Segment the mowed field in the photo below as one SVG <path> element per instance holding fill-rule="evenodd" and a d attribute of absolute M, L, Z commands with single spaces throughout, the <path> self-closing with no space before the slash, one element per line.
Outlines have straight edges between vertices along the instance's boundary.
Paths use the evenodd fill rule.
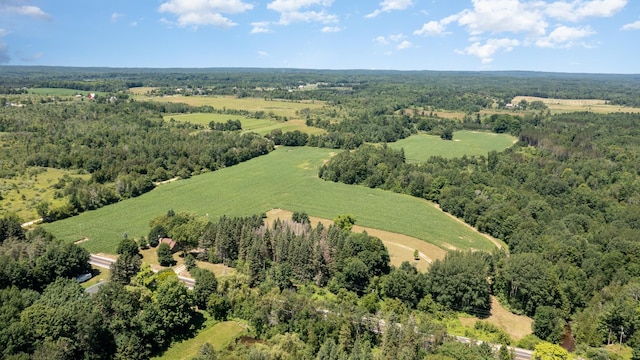
<path fill-rule="evenodd" d="M 94 91 L 86 91 L 73 89 L 59 88 L 32 88 L 28 90 L 30 94 L 42 95 L 59 96 L 73 96 L 79 94 L 85 96 L 90 95 L 88 94 L 93 93 L 99 96 L 104 96 L 108 94 L 106 92 Z"/>
<path fill-rule="evenodd" d="M 563 99 L 545 98 L 529 96 L 517 96 L 512 101 L 513 104 L 519 104 L 522 100 L 526 100 L 528 102 L 537 101 L 541 101 L 547 105 L 552 113 L 559 113 L 572 112 L 587 111 L 597 113 L 630 112 L 635 113 L 640 113 L 640 108 L 629 107 L 614 105 L 609 105 L 605 100 L 591 99 Z"/>
<path fill-rule="evenodd" d="M 136 96 L 136 100 L 145 101 L 170 102 L 183 103 L 194 106 L 211 106 L 217 109 L 229 109 L 244 110 L 252 112 L 263 111 L 266 113 L 272 112 L 276 115 L 288 117 L 290 119 L 299 117 L 296 112 L 306 108 L 313 109 L 322 107 L 325 103 L 318 101 L 296 101 L 274 100 L 266 100 L 262 98 L 238 98 L 234 96 L 186 96 L 177 95 L 173 96 L 156 97 L 140 96 Z"/>
<path fill-rule="evenodd" d="M 251 131 L 263 135 L 267 134 L 276 129 L 280 129 L 282 132 L 286 132 L 298 130 L 308 134 L 318 134 L 325 133 L 325 130 L 318 128 L 306 126 L 305 122 L 299 119 L 295 119 L 287 121 L 277 121 L 270 119 L 261 119 L 249 118 L 239 115 L 234 115 L 211 113 L 195 113 L 191 114 L 185 114 L 167 115 L 163 117 L 166 122 L 172 119 L 182 122 L 189 122 L 193 124 L 200 124 L 206 126 L 212 121 L 224 123 L 230 120 L 239 120 L 242 124 L 242 128 L 244 132 Z"/>
<path fill-rule="evenodd" d="M 170 210 L 193 212 L 214 221 L 221 216 L 246 216 L 276 208 L 307 212 L 311 216 L 328 219 L 332 219 L 341 214 L 352 214 L 357 220 L 358 225 L 410 236 L 438 246 L 444 249 L 473 249 L 490 250 L 495 247 L 490 240 L 444 213 L 425 200 L 377 189 L 324 181 L 317 177 L 318 167 L 332 156 L 333 150 L 303 147 L 296 148 L 282 147 L 268 155 L 253 159 L 229 168 L 162 185 L 147 194 L 43 226 L 60 239 L 71 242 L 87 238 L 81 245 L 91 252 L 115 253 L 118 243 L 126 231 L 130 239 L 148 235 L 150 220 Z"/>
<path fill-rule="evenodd" d="M 454 157 L 461 157 L 466 154 L 467 156 L 476 155 L 482 155 L 486 156 L 490 150 L 501 151 L 512 145 L 517 141 L 516 137 L 506 134 L 499 134 L 484 132 L 462 131 L 455 131 L 453 141 L 443 140 L 438 136 L 423 134 L 413 135 L 408 138 L 400 140 L 394 143 L 389 143 L 388 146 L 394 149 L 404 148 L 405 155 L 407 162 L 424 162 L 433 156 Z"/>

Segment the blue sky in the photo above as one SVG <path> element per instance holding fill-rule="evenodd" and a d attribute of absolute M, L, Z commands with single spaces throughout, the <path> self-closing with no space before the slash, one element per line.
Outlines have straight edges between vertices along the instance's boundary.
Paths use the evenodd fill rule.
<path fill-rule="evenodd" d="M 452 70 L 517 70 L 602 73 L 640 73 L 640 0 L 280 0 L 0 0 L 0 64 L 129 67 L 244 67 L 340 69 Z"/>

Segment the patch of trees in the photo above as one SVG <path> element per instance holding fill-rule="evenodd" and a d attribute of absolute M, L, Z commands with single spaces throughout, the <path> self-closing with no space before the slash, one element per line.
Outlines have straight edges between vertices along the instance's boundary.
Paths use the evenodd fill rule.
<path fill-rule="evenodd" d="M 0 107 L 0 131 L 4 132 L 2 154 L 11 152 L 9 167 L 14 174 L 24 172 L 27 167 L 51 167 L 63 169 L 75 169 L 91 174 L 91 180 L 65 177 L 53 186 L 57 189 L 56 197 L 69 199 L 64 205 L 53 208 L 46 204 L 38 208 L 40 214 L 46 221 L 51 221 L 103 206 L 130 197 L 135 197 L 154 188 L 153 182 L 163 181 L 176 176 L 186 178 L 199 173 L 233 165 L 267 153 L 273 149 L 272 142 L 253 133 L 242 134 L 229 132 L 198 132 L 199 127 L 188 124 L 163 122 L 160 113 L 149 109 L 146 103 L 133 102 L 117 104 L 50 104 L 46 106 Z"/>
<path fill-rule="evenodd" d="M 211 121 L 209 124 L 209 128 L 212 130 L 223 131 L 233 131 L 242 130 L 242 126 L 240 120 L 227 120 L 227 122 L 225 123 Z"/>
<path fill-rule="evenodd" d="M 637 165 L 640 154 L 637 123 L 640 118 L 637 114 L 608 114 L 575 113 L 558 115 L 543 119 L 523 118 L 519 145 L 502 153 L 490 152 L 486 156 L 449 159 L 435 157 L 421 164 L 405 164 L 401 152 L 382 147 L 362 146 L 358 150 L 339 154 L 321 168 L 318 174 L 324 179 L 381 188 L 413 195 L 437 202 L 443 209 L 483 231 L 509 243 L 511 255 L 496 261 L 492 290 L 513 309 L 535 317 L 540 309 L 545 309 L 539 320 L 552 328 L 558 324 L 552 317 L 565 321 L 586 312 L 592 317 L 597 305 L 606 307 L 622 300 L 600 298 L 603 290 L 636 282 L 640 274 L 637 244 L 640 239 L 639 207 L 640 191 Z M 589 323 L 595 333 L 605 334 L 615 326 L 603 321 Z M 590 335 L 592 345 L 606 343 L 607 337 Z M 626 324 L 625 331 L 631 344 L 636 327 Z M 550 339 L 555 339 L 555 329 L 540 331 Z M 634 322 L 634 316 L 619 314 L 626 321 Z"/>

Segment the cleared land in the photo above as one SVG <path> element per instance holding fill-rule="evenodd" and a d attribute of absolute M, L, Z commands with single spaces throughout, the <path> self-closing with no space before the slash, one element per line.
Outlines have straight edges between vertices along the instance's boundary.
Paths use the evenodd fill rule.
<path fill-rule="evenodd" d="M 135 88 L 130 88 L 129 91 L 130 92 L 135 95 L 145 95 L 149 93 L 149 92 L 153 90 L 158 89 L 158 87 L 133 87 Z"/>
<path fill-rule="evenodd" d="M 532 333 L 532 326 L 533 320 L 526 316 L 516 315 L 507 310 L 501 305 L 496 297 L 491 296 L 491 313 L 489 317 L 481 320 L 488 322 L 502 329 L 515 340 L 519 340 Z M 473 328 L 476 322 L 480 320 L 478 317 L 461 317 L 460 320 L 462 325 Z"/>
<path fill-rule="evenodd" d="M 260 98 L 239 98 L 232 96 L 184 96 L 176 95 L 174 96 L 155 97 L 141 96 L 136 97 L 137 100 L 164 102 L 184 103 L 194 106 L 202 106 L 206 105 L 221 109 L 225 108 L 230 109 L 244 110 L 252 112 L 263 111 L 267 114 L 271 112 L 276 115 L 288 117 L 290 119 L 299 117 L 296 112 L 306 108 L 313 109 L 322 107 L 324 104 L 319 101 L 295 101 L 273 100 L 267 100 Z"/>
<path fill-rule="evenodd" d="M 524 99 L 528 102 L 537 101 L 541 101 L 547 105 L 552 113 L 558 113 L 582 111 L 587 111 L 597 113 L 630 112 L 636 113 L 640 112 L 640 108 L 627 107 L 616 105 L 609 105 L 605 100 L 591 99 L 563 99 L 545 98 L 529 96 L 517 96 L 512 101 L 513 104 L 517 104 Z"/>
<path fill-rule="evenodd" d="M 222 350 L 233 341 L 247 332 L 247 326 L 239 322 L 233 321 L 229 321 L 214 323 L 209 320 L 205 325 L 204 329 L 199 331 L 195 338 L 189 339 L 172 345 L 162 356 L 151 358 L 157 360 L 173 360 L 192 359 L 197 356 L 201 346 L 208 342 L 218 351 Z"/>
<path fill-rule="evenodd" d="M 510 135 L 481 132 L 465 131 L 455 131 L 453 141 L 443 140 L 437 136 L 422 134 L 414 135 L 396 142 L 387 144 L 390 147 L 396 149 L 404 148 L 406 158 L 408 162 L 424 162 L 433 156 L 452 157 L 461 157 L 466 154 L 467 156 L 478 155 L 486 155 L 491 150 L 501 151 L 514 144 L 518 139 Z"/>
<path fill-rule="evenodd" d="M 85 91 L 73 89 L 59 88 L 31 88 L 28 93 L 39 95 L 62 96 L 73 96 L 79 94 L 85 96 L 91 93 L 93 93 L 99 96 L 103 96 L 107 94 L 106 92 L 94 91 Z"/>
<path fill-rule="evenodd" d="M 405 261 L 415 264 L 417 269 L 427 272 L 433 260 L 439 259 L 443 259 L 447 251 L 439 247 L 416 238 L 400 234 L 372 228 L 355 225 L 351 231 L 358 233 L 366 231 L 369 235 L 379 237 L 386 246 L 390 256 L 391 265 L 398 267 Z M 273 209 L 267 213 L 266 223 L 270 224 L 276 219 L 291 219 L 292 212 L 280 209 Z M 332 220 L 310 216 L 310 221 L 313 226 L 319 223 L 328 226 L 334 222 Z M 413 255 L 416 248 L 419 252 L 421 259 L 416 261 Z"/>
<path fill-rule="evenodd" d="M 47 201 L 54 207 L 64 204 L 65 200 L 54 196 L 56 190 L 54 186 L 64 175 L 68 175 L 72 177 L 81 177 L 85 179 L 91 178 L 89 174 L 81 175 L 76 172 L 50 168 L 39 168 L 35 167 L 29 169 L 26 174 L 23 174 L 14 178 L 4 178 L 0 180 L 0 193 L 3 197 L 0 201 L 0 212 L 5 213 L 15 213 L 23 220 L 31 220 L 39 217 L 35 207 L 41 201 Z"/>
<path fill-rule="evenodd" d="M 311 216 L 332 219 L 341 214 L 351 214 L 355 216 L 359 225 L 414 237 L 444 248 L 491 250 L 495 245 L 482 235 L 450 218 L 425 200 L 377 189 L 323 181 L 317 177 L 318 167 L 331 156 L 333 150 L 303 147 L 298 148 L 282 147 L 268 155 L 254 159 L 229 168 L 162 185 L 149 193 L 96 210 L 83 213 L 77 216 L 43 226 L 59 238 L 69 242 L 87 238 L 81 245 L 93 253 L 114 253 L 124 232 L 135 239 L 148 234 L 150 220 L 170 210 L 193 212 L 213 220 L 222 215 L 235 216 L 245 216 L 278 208 L 307 212 Z"/>
<path fill-rule="evenodd" d="M 180 114 L 163 116 L 165 121 L 169 121 L 172 119 L 182 122 L 189 122 L 193 124 L 198 124 L 206 126 L 212 121 L 224 123 L 228 120 L 237 120 L 241 121 L 243 131 L 251 131 L 263 135 L 267 134 L 276 129 L 279 129 L 285 132 L 297 130 L 309 134 L 318 134 L 325 133 L 325 130 L 318 128 L 306 126 L 305 122 L 301 120 L 277 121 L 269 119 L 262 119 L 248 118 L 243 116 L 212 113 L 195 113 L 191 114 Z"/>

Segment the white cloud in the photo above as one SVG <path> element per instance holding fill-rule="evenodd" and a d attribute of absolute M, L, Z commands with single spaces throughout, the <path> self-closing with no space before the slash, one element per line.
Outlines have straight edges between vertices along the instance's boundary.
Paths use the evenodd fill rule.
<path fill-rule="evenodd" d="M 401 40 L 406 38 L 406 36 L 404 34 L 400 33 L 399 34 L 391 35 L 389 35 L 389 39 L 392 41 L 396 42 L 401 41 Z"/>
<path fill-rule="evenodd" d="M 572 1 L 559 1 L 549 4 L 544 4 L 545 9 L 545 13 L 551 17 L 558 19 L 572 21 L 578 21 L 590 17 L 610 17 L 624 8 L 627 4 L 629 0 L 592 0 L 588 1 L 584 0 L 576 0 Z"/>
<path fill-rule="evenodd" d="M 484 45 L 479 42 L 473 43 L 462 51 L 457 51 L 458 53 L 476 56 L 480 58 L 483 64 L 487 64 L 493 62 L 493 55 L 499 51 L 509 52 L 515 47 L 520 45 L 520 42 L 516 39 L 503 38 L 499 39 L 492 39 L 494 38 L 488 40 Z"/>
<path fill-rule="evenodd" d="M 408 49 L 414 46 L 413 45 L 410 41 L 405 40 L 398 44 L 397 49 L 401 50 Z"/>
<path fill-rule="evenodd" d="M 388 45 L 389 43 L 389 41 L 383 36 L 379 36 L 374 39 L 375 42 L 381 45 Z"/>
<path fill-rule="evenodd" d="M 340 27 L 334 26 L 327 26 L 323 28 L 322 27 L 321 32 L 326 33 L 331 33 L 340 32 L 342 29 Z"/>
<path fill-rule="evenodd" d="M 536 41 L 536 45 L 539 47 L 558 48 L 565 48 L 575 46 L 575 41 L 580 40 L 593 34 L 595 32 L 588 27 L 581 28 L 562 26 L 557 27 L 547 36 L 541 38 Z"/>
<path fill-rule="evenodd" d="M 121 18 L 125 16 L 125 15 L 120 13 L 114 12 L 111 16 L 111 20 L 112 22 L 116 22 Z"/>
<path fill-rule="evenodd" d="M 253 9 L 253 4 L 244 3 L 242 0 L 168 0 L 160 5 L 159 11 L 165 13 L 170 13 L 178 17 L 177 22 L 180 27 L 191 26 L 203 26 L 210 25 L 222 28 L 227 28 L 237 25 L 235 23 L 221 14 L 235 14 L 244 12 Z"/>
<path fill-rule="evenodd" d="M 333 23 L 337 23 L 338 19 L 336 15 L 330 14 L 325 12 L 325 8 L 330 7 L 334 0 L 275 0 L 268 4 L 267 8 L 280 13 L 279 25 L 287 25 L 298 22 L 315 22 L 327 24 Z M 302 11 L 304 9 L 311 8 L 312 7 L 320 10 L 321 11 L 311 10 Z"/>
<path fill-rule="evenodd" d="M 256 53 L 258 53 L 259 58 L 264 58 L 269 56 L 269 54 L 265 51 L 260 50 Z"/>
<path fill-rule="evenodd" d="M 271 30 L 269 26 L 271 24 L 268 22 L 252 22 L 251 24 L 253 27 L 251 31 L 249 32 L 252 34 L 267 33 L 271 32 Z"/>
<path fill-rule="evenodd" d="M 413 5 L 412 0 L 383 0 L 380 4 L 380 9 L 376 9 L 375 11 L 365 16 L 367 18 L 372 18 L 377 16 L 384 12 L 387 12 L 399 10 L 404 10 L 409 7 Z"/>
<path fill-rule="evenodd" d="M 473 10 L 467 8 L 457 15 L 457 20 L 458 24 L 467 28 L 468 32 L 472 35 L 476 35 L 486 33 L 493 33 L 493 34 L 505 32 L 518 33 L 523 33 L 540 36 L 545 34 L 545 30 L 548 25 L 544 18 L 544 14 L 534 6 L 528 6 L 530 3 L 522 3 L 518 0 L 473 0 Z M 449 17 L 450 21 L 456 18 Z"/>
<path fill-rule="evenodd" d="M 424 24 L 421 29 L 414 31 L 414 35 L 427 37 L 432 36 L 441 36 L 449 33 L 445 32 L 446 28 L 442 22 L 435 21 L 431 21 Z"/>
<path fill-rule="evenodd" d="M 626 24 L 620 29 L 624 30 L 640 30 L 640 20 L 637 21 L 632 23 Z"/>
<path fill-rule="evenodd" d="M 9 54 L 8 46 L 4 42 L 2 38 L 8 34 L 9 33 L 7 30 L 0 28 L 0 64 L 8 63 L 11 59 L 10 55 Z"/>
<path fill-rule="evenodd" d="M 31 5 L 20 5 L 26 1 L 18 1 L 4 0 L 0 2 L 0 12 L 2 12 L 10 14 L 14 14 L 33 17 L 43 20 L 51 20 L 51 16 L 45 12 L 39 7 Z"/>

